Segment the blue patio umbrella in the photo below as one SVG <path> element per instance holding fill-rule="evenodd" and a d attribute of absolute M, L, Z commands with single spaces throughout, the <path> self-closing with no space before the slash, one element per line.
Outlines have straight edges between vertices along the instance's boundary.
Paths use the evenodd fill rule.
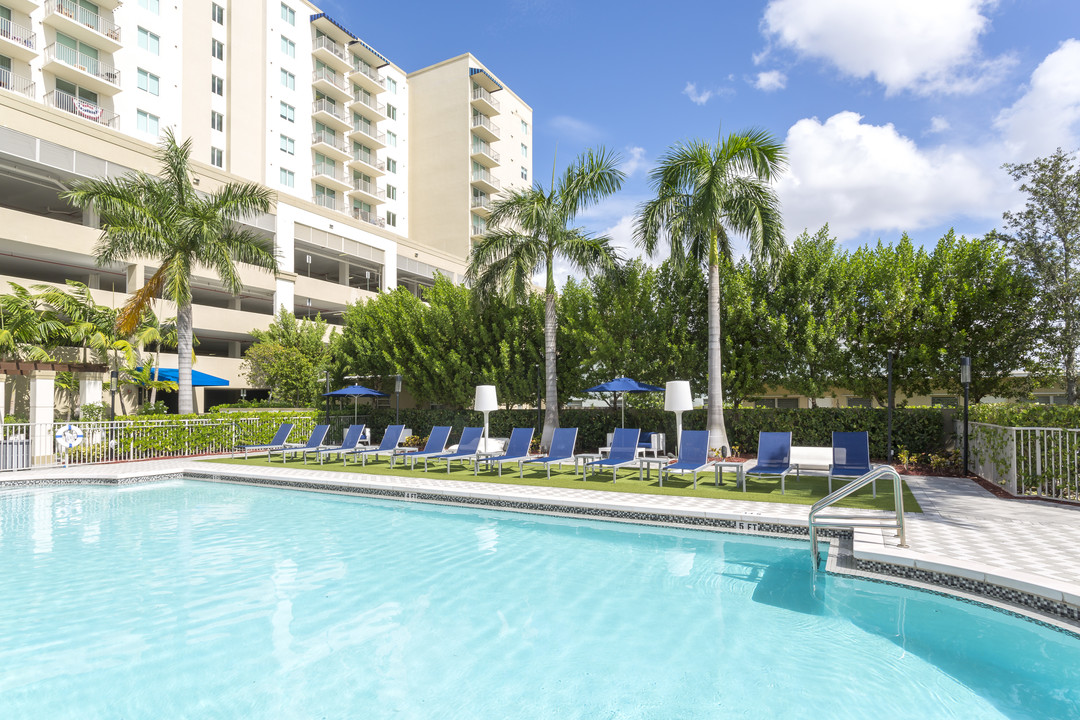
<path fill-rule="evenodd" d="M 587 389 L 586 392 L 605 392 L 622 393 L 633 392 L 637 393 L 646 392 L 663 392 L 665 388 L 653 385 L 642 383 L 631 378 L 621 376 L 612 380 Z M 622 412 L 622 426 L 625 427 L 625 403 L 623 403 Z"/>
<path fill-rule="evenodd" d="M 357 405 L 359 397 L 388 397 L 388 394 L 359 385 L 351 385 L 322 395 L 325 397 L 346 397 L 351 396 L 354 400 L 354 425 L 357 417 Z"/>

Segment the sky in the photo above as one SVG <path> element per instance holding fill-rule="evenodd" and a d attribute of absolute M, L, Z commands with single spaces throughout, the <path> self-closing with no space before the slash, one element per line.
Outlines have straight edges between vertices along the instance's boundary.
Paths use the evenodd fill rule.
<path fill-rule="evenodd" d="M 505 0 L 496 4 L 398 0 L 379 11 L 344 0 L 323 0 L 320 7 L 408 73 L 470 51 L 533 108 L 533 179 L 549 186 L 553 167 L 561 169 L 583 150 L 600 145 L 621 153 L 628 177 L 621 191 L 578 217 L 588 231 L 608 234 L 628 257 L 639 255 L 631 234 L 636 208 L 652 196 L 648 173 L 675 142 L 698 139 L 714 142 L 722 134 L 762 127 L 785 144 L 790 165 L 776 185 L 789 241 L 805 229 L 814 232 L 825 223 L 846 249 L 879 240 L 894 244 L 905 231 L 917 245 L 931 246 L 950 228 L 970 237 L 1001 226 L 1001 215 L 1024 201 L 1002 164 L 1080 148 L 1080 0 L 706 0 L 657 2 L 581 0 Z"/>

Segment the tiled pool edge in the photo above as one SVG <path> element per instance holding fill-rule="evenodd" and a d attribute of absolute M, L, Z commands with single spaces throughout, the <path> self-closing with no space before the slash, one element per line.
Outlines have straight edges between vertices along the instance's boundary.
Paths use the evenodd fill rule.
<path fill-rule="evenodd" d="M 316 481 L 214 472 L 187 468 L 153 473 L 137 473 L 85 478 L 42 477 L 24 478 L 0 476 L 0 488 L 88 485 L 126 485 L 172 480 L 189 479 L 291 489 L 532 513 L 612 520 L 624 522 L 793 538 L 808 538 L 808 528 L 804 525 L 703 515 L 699 516 L 667 511 L 649 512 L 619 510 L 608 507 L 513 500 L 482 494 L 457 493 L 441 490 L 410 490 L 367 485 L 359 478 L 347 484 L 329 480 Z M 907 565 L 883 560 L 879 551 L 872 560 L 853 558 L 854 567 L 842 567 L 838 560 L 838 539 L 852 539 L 853 532 L 845 530 L 822 532 L 821 542 L 829 544 L 824 572 L 861 578 L 882 583 L 903 585 L 1003 611 L 1080 637 L 1080 606 L 1035 593 L 964 576 L 965 569 L 956 567 L 956 574 Z M 1047 593 L 1061 594 L 1046 587 Z"/>

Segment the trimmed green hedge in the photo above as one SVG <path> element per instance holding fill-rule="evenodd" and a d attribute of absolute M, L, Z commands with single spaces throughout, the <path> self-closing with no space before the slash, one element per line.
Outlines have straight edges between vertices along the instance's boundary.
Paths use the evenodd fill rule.
<path fill-rule="evenodd" d="M 1080 406 L 1050 405 L 1027 403 L 972 404 L 969 409 L 969 417 L 970 421 L 1012 427 L 1035 427 L 1080 428 Z"/>

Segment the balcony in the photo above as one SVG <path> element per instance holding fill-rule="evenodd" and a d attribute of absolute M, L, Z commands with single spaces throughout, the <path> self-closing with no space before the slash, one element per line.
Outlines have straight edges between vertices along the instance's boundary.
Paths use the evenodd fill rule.
<path fill-rule="evenodd" d="M 119 115 L 108 111 L 93 103 L 79 99 L 67 93 L 55 89 L 52 93 L 46 95 L 46 104 L 72 114 L 78 117 L 115 129 L 119 127 Z"/>
<path fill-rule="evenodd" d="M 472 145 L 471 156 L 473 160 L 486 167 L 494 167 L 499 165 L 500 161 L 500 156 L 498 152 L 493 149 L 489 143 L 474 138 Z"/>
<path fill-rule="evenodd" d="M 113 95 L 120 90 L 120 74 L 119 70 L 104 62 L 62 45 L 54 44 L 46 48 L 43 69 L 55 74 L 86 89 L 102 94 Z"/>
<path fill-rule="evenodd" d="M 312 174 L 314 179 L 324 186 L 336 190 L 347 191 L 351 189 L 351 183 L 347 175 L 346 169 L 335 164 L 316 162 L 313 166 Z"/>
<path fill-rule="evenodd" d="M 484 221 L 480 220 L 479 222 L 474 221 L 471 225 L 471 238 L 474 242 L 480 240 L 487 233 L 487 227 Z"/>
<path fill-rule="evenodd" d="M 338 74 L 329 68 L 324 67 L 313 70 L 312 83 L 313 89 L 321 92 L 331 97 L 337 98 L 344 103 L 350 102 L 352 98 L 348 84 L 342 75 Z"/>
<path fill-rule="evenodd" d="M 335 136 L 325 132 L 320 132 L 313 133 L 312 140 L 312 149 L 320 152 L 325 155 L 332 155 L 343 161 L 347 161 L 351 159 L 351 154 L 344 143 Z"/>
<path fill-rule="evenodd" d="M 486 115 L 491 116 L 500 114 L 500 102 L 488 91 L 482 88 L 474 88 L 472 92 L 472 106 Z"/>
<path fill-rule="evenodd" d="M 352 68 L 351 56 L 344 47 L 327 36 L 324 35 L 316 38 L 313 47 L 313 56 L 344 75 L 350 72 Z"/>
<path fill-rule="evenodd" d="M 315 195 L 312 199 L 313 203 L 319 206 L 330 210 L 339 211 L 344 211 L 343 205 L 334 197 L 323 195 Z"/>
<path fill-rule="evenodd" d="M 353 185 L 350 194 L 354 197 L 369 204 L 383 204 L 386 200 L 385 190 L 380 190 L 374 182 L 369 182 L 353 177 Z"/>
<path fill-rule="evenodd" d="M 361 210 L 358 208 L 353 208 L 351 212 L 354 219 L 383 228 L 385 227 L 385 220 L 374 213 Z"/>
<path fill-rule="evenodd" d="M 29 29 L 4 18 L 0 18 L 0 53 L 22 61 L 28 61 L 37 56 L 36 34 Z"/>
<path fill-rule="evenodd" d="M 471 209 L 474 214 L 484 218 L 490 216 L 492 207 L 491 200 L 488 196 L 479 197 L 473 196 L 471 199 Z"/>
<path fill-rule="evenodd" d="M 353 66 L 352 71 L 349 77 L 350 81 L 361 87 L 362 87 L 373 93 L 377 93 L 384 92 L 386 88 L 385 78 L 367 63 L 356 57 Z"/>
<path fill-rule="evenodd" d="M 325 98 L 314 101 L 312 108 L 312 116 L 314 120 L 347 133 L 351 128 L 351 124 L 343 107 L 332 102 Z"/>
<path fill-rule="evenodd" d="M 355 153 L 351 156 L 350 163 L 351 167 L 365 174 L 376 176 L 381 176 L 385 174 L 385 162 L 379 160 L 372 154 L 363 154 Z"/>
<path fill-rule="evenodd" d="M 35 85 L 29 78 L 18 75 L 0 67 L 0 89 L 6 90 L 22 94 L 34 100 L 35 90 Z"/>
<path fill-rule="evenodd" d="M 383 121 L 387 119 L 385 105 L 377 102 L 373 97 L 366 97 L 363 95 L 354 93 L 350 109 L 355 112 L 368 118 L 375 122 Z"/>
<path fill-rule="evenodd" d="M 501 184 L 499 180 L 491 175 L 491 173 L 485 170 L 474 170 L 472 174 L 472 185 L 489 194 L 498 193 L 501 189 Z"/>
<path fill-rule="evenodd" d="M 375 127 L 371 126 L 365 126 L 361 124 L 353 127 L 351 132 L 360 141 L 367 145 L 375 146 L 378 150 L 386 147 L 386 138 L 385 134 L 379 133 Z"/>
<path fill-rule="evenodd" d="M 112 53 L 122 48 L 120 27 L 111 21 L 102 17 L 96 13 L 83 7 L 73 0 L 47 0 L 45 7 L 44 24 L 101 50 Z"/>
<path fill-rule="evenodd" d="M 500 136 L 500 128 L 491 121 L 487 116 L 481 115 L 474 115 L 472 119 L 472 129 L 475 134 L 485 141 L 491 142 L 499 140 Z"/>

